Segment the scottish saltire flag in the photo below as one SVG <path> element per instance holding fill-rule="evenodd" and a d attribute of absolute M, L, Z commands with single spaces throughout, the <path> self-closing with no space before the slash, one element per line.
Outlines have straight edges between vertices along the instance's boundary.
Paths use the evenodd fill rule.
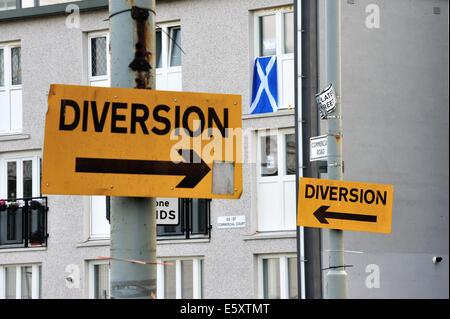
<path fill-rule="evenodd" d="M 278 107 L 277 61 L 275 56 L 270 56 L 268 57 L 262 57 L 256 58 L 254 68 L 252 94 L 252 103 L 250 107 L 250 114 L 268 113 L 277 111 Z"/>

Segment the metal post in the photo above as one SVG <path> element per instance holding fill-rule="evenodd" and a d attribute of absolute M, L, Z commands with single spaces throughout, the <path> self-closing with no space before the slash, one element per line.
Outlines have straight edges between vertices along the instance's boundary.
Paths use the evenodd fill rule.
<path fill-rule="evenodd" d="M 111 273 L 110 277 L 111 293 L 111 298 L 156 298 L 156 235 L 156 226 L 155 205 L 153 198 L 142 198 L 112 197 L 110 222 L 111 228 Z M 150 67 L 155 65 L 155 0 L 109 0 L 110 19 L 111 87 L 133 87 L 145 89 L 155 89 L 155 69 Z M 122 261 L 126 259 L 130 259 L 151 262 L 144 265 Z"/>
<path fill-rule="evenodd" d="M 317 21 L 318 1 L 301 0 L 301 17 L 303 33 L 301 47 L 301 66 L 303 79 L 302 84 L 301 118 L 303 122 L 303 143 L 307 146 L 303 148 L 303 176 L 315 178 L 319 177 L 318 162 L 310 162 L 310 153 L 309 142 L 311 137 L 318 135 L 319 129 L 318 110 L 316 106 L 316 93 L 319 89 L 318 78 L 318 25 Z M 306 288 L 305 295 L 307 299 L 322 299 L 322 279 L 321 230 L 318 228 L 310 228 L 306 227 L 304 230 L 305 262 L 305 284 Z"/>
<path fill-rule="evenodd" d="M 342 140 L 343 136 L 342 131 L 341 104 L 341 15 L 340 0 L 326 0 L 326 35 L 327 39 L 326 44 L 327 82 L 333 84 L 336 94 L 336 101 L 337 105 L 335 111 L 329 114 L 327 121 L 328 147 L 328 179 L 337 180 L 343 180 Z M 346 282 L 347 274 L 344 267 L 344 254 L 343 231 L 339 230 L 329 230 L 330 251 L 329 260 L 330 268 L 327 274 L 327 284 L 326 295 L 328 299 L 345 299 L 347 295 L 347 287 Z"/>
<path fill-rule="evenodd" d="M 294 50 L 295 54 L 294 58 L 295 62 L 294 66 L 295 80 L 295 122 L 296 144 L 296 160 L 297 164 L 296 177 L 296 202 L 298 202 L 299 186 L 299 180 L 303 175 L 303 159 L 302 155 L 303 151 L 303 124 L 302 113 L 303 105 L 302 96 L 303 90 L 302 83 L 303 85 L 302 75 L 303 77 L 302 60 L 303 56 L 301 51 L 303 38 L 302 25 L 302 0 L 294 0 L 294 30 L 296 30 L 294 41 Z M 304 229 L 303 227 L 296 225 L 296 232 L 297 256 L 297 277 L 298 299 L 306 299 L 305 266 L 305 252 Z M 296 216 L 298 216 L 298 211 L 296 211 Z"/>
<path fill-rule="evenodd" d="M 297 33 L 294 40 L 295 46 L 295 69 L 296 81 L 295 85 L 296 105 L 295 111 L 296 123 L 297 156 L 298 168 L 296 176 L 297 196 L 300 176 L 317 178 L 319 173 L 317 162 L 310 162 L 310 156 L 309 143 L 310 137 L 318 135 L 319 125 L 315 94 L 318 90 L 318 34 L 317 17 L 318 5 L 317 1 L 294 0 L 294 29 Z M 305 228 L 297 226 L 297 255 L 298 259 L 297 268 L 299 295 L 303 299 L 322 299 L 321 230 L 316 228 Z"/>

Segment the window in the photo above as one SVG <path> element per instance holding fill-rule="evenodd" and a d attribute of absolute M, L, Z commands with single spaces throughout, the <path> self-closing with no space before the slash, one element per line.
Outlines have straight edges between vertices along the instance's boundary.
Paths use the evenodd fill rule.
<path fill-rule="evenodd" d="M 9 155 L 8 156 L 0 154 L 0 199 L 30 198 L 40 196 L 40 181 L 41 161 L 39 156 L 30 154 L 30 155 L 17 156 Z"/>
<path fill-rule="evenodd" d="M 107 219 L 106 214 L 106 204 L 107 198 L 104 196 L 90 196 L 89 200 L 90 202 L 90 234 L 89 239 L 95 240 L 102 239 L 110 239 L 110 225 Z"/>
<path fill-rule="evenodd" d="M 297 257 L 294 255 L 270 255 L 266 256 L 258 256 L 258 277 L 259 285 L 258 283 L 259 298 L 268 299 L 298 299 L 297 268 Z"/>
<path fill-rule="evenodd" d="M 41 294 L 41 266 L 37 264 L 29 264 L 27 265 L 0 265 L 0 299 L 39 299 Z"/>
<path fill-rule="evenodd" d="M 0 125 L 0 134 L 7 134 L 20 133 L 22 130 L 22 83 L 21 60 L 21 50 L 20 43 L 2 44 L 0 42 Z"/>
<path fill-rule="evenodd" d="M 94 32 L 89 34 L 88 35 L 88 79 L 90 86 L 110 87 L 110 65 L 109 42 L 109 34 L 105 32 Z"/>
<path fill-rule="evenodd" d="M 46 245 L 47 233 L 47 198 L 40 197 L 40 181 L 41 161 L 38 155 L 26 154 L 22 157 L 7 155 L 0 155 L 0 248 L 40 246 Z"/>
<path fill-rule="evenodd" d="M 295 230 L 296 226 L 296 209 L 295 204 L 296 200 L 295 191 L 296 156 L 295 151 L 295 134 L 293 130 L 273 130 L 269 131 L 260 131 L 257 135 L 258 140 L 257 155 L 257 159 L 258 163 L 257 167 L 258 231 L 272 231 Z"/>
<path fill-rule="evenodd" d="M 89 279 L 89 299 L 110 299 L 110 266 L 108 261 L 95 260 L 88 263 Z"/>
<path fill-rule="evenodd" d="M 255 50 L 254 57 L 267 56 L 276 56 L 278 61 L 277 66 L 279 99 L 278 104 L 278 109 L 292 108 L 295 104 L 294 75 L 294 19 L 293 8 L 291 6 L 276 9 L 264 10 L 255 12 L 254 17 Z"/>
<path fill-rule="evenodd" d="M 161 90 L 182 91 L 182 67 L 181 32 L 181 26 L 174 24 L 161 24 L 156 31 L 156 89 Z"/>
<path fill-rule="evenodd" d="M 15 199 L 14 201 L 0 200 L 0 248 L 10 248 L 33 247 L 46 246 L 47 240 L 47 198 L 22 199 Z"/>
<path fill-rule="evenodd" d="M 179 212 L 180 214 L 179 219 L 180 221 L 178 225 L 161 225 L 157 226 L 157 234 L 159 240 L 166 239 L 180 239 L 201 238 L 208 237 L 210 233 L 210 200 L 206 199 L 179 199 Z"/>
<path fill-rule="evenodd" d="M 15 9 L 17 8 L 17 1 L 15 0 L 0 0 L 0 11 Z"/>
<path fill-rule="evenodd" d="M 109 42 L 109 34 L 106 32 L 93 32 L 88 34 L 88 59 L 87 68 L 89 86 L 110 87 L 110 65 Z M 108 239 L 110 236 L 110 224 L 106 217 L 106 203 L 107 197 L 103 196 L 90 196 L 89 201 L 90 214 L 89 225 L 90 232 L 89 235 L 89 239 L 95 240 L 102 239 Z"/>
<path fill-rule="evenodd" d="M 201 299 L 203 296 L 202 288 L 203 284 L 203 264 L 204 262 L 202 258 L 184 258 L 180 259 L 165 259 L 160 261 L 157 266 L 157 299 Z"/>

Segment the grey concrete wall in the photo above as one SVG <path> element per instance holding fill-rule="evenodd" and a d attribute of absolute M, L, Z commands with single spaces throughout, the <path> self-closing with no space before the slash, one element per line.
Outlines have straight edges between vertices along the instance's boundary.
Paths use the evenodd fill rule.
<path fill-rule="evenodd" d="M 349 276 L 349 296 L 353 298 L 448 298 L 449 294 L 449 221 L 448 217 L 449 205 L 449 158 L 448 33 L 448 1 L 398 0 L 394 1 L 356 0 L 354 5 L 342 0 L 342 71 L 345 180 L 394 184 L 393 234 L 385 235 L 351 232 L 345 232 L 345 249 L 352 251 L 361 251 L 365 254 L 346 253 L 346 263 L 355 266 L 347 269 Z M 379 29 L 368 29 L 364 23 L 368 15 L 365 11 L 368 4 L 376 4 L 380 7 L 381 23 Z M 370 273 L 365 271 L 368 264 L 377 264 L 380 269 L 380 289 L 368 289 L 364 283 Z M 433 264 L 432 256 L 441 256 L 445 259 L 439 264 Z M 323 67 L 325 47 L 322 37 L 321 55 Z M 325 85 L 325 72 L 321 71 L 321 87 Z M 325 249 L 327 249 L 328 232 L 324 231 Z M 328 265 L 328 253 L 324 252 L 324 265 Z M 440 7 L 440 15 L 433 13 L 434 7 Z M 322 120 L 322 130 L 327 126 Z M 321 27 L 325 23 L 322 16 Z"/>

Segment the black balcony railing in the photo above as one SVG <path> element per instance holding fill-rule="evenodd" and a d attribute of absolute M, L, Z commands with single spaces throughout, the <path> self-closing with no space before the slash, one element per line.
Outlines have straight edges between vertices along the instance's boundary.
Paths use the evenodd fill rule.
<path fill-rule="evenodd" d="M 48 210 L 47 201 L 47 197 L 34 197 L 32 198 L 25 198 L 0 200 L 0 249 L 9 248 L 16 248 L 39 247 L 47 246 L 47 240 L 48 236 L 47 229 L 47 214 Z"/>
<path fill-rule="evenodd" d="M 157 225 L 157 232 L 158 240 L 173 239 L 185 239 L 206 238 L 210 238 L 211 233 L 210 210 L 210 199 L 179 199 L 179 225 Z"/>

